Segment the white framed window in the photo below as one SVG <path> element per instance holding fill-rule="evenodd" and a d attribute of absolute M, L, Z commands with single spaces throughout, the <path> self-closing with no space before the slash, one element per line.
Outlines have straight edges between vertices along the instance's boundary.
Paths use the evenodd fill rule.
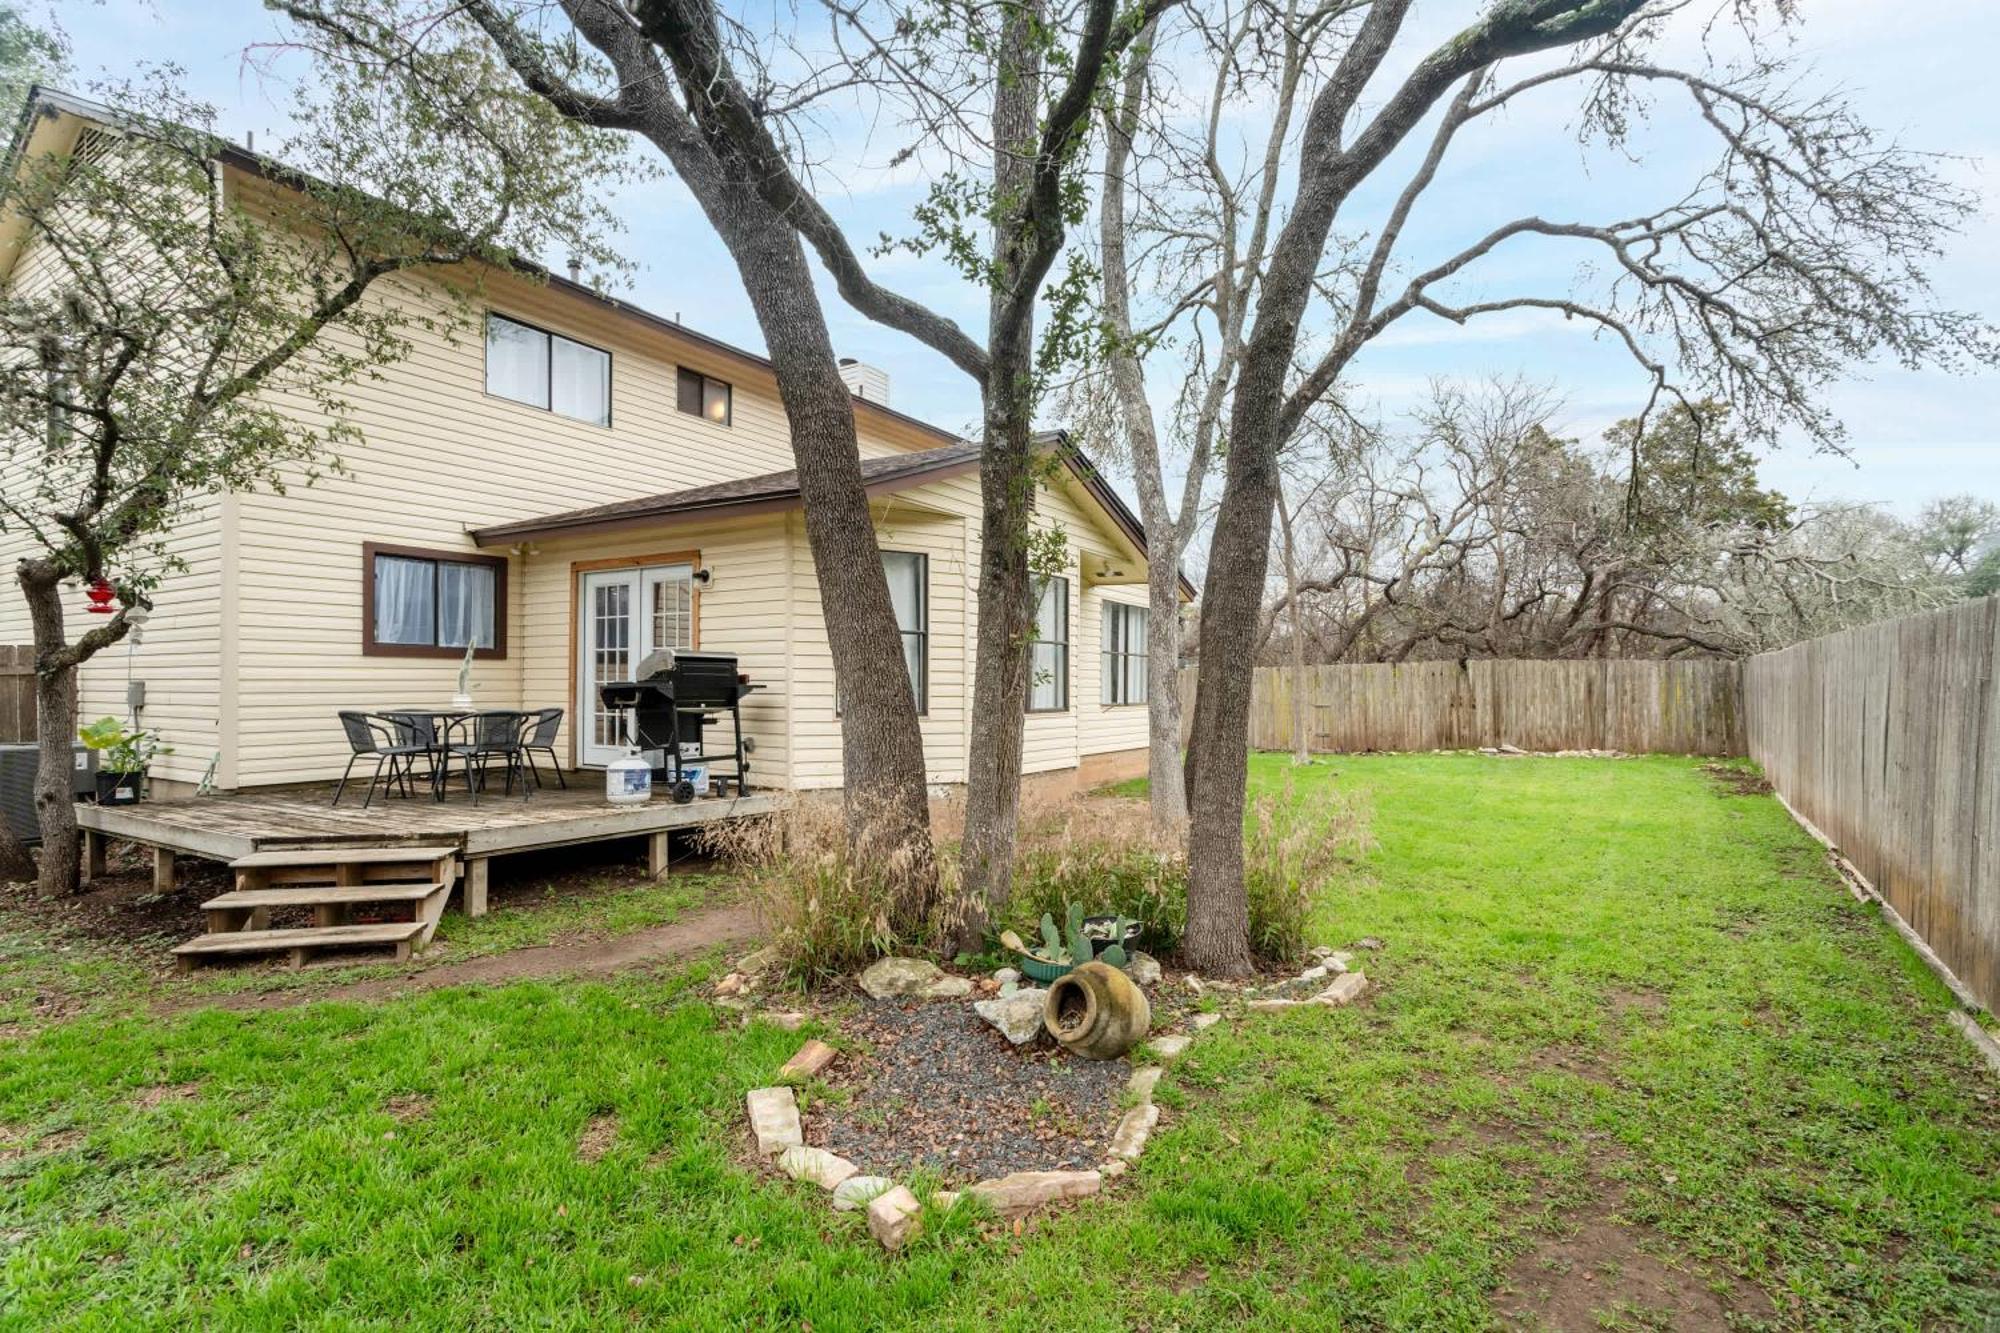
<path fill-rule="evenodd" d="M 1106 602 L 1103 606 L 1101 645 L 1101 702 L 1104 706 L 1145 703 L 1147 691 L 1149 611 L 1145 607 Z"/>
<path fill-rule="evenodd" d="M 609 426 L 611 406 L 611 356 L 608 351 L 496 314 L 488 314 L 486 344 L 486 390 L 490 394 L 595 425 Z"/>
<path fill-rule="evenodd" d="M 921 553 L 884 550 L 881 554 L 918 713 L 926 714 L 928 709 L 928 557 Z"/>
<path fill-rule="evenodd" d="M 1026 706 L 1028 712 L 1062 712 L 1069 708 L 1069 586 L 1067 578 L 1052 577 L 1035 581 L 1034 639 L 1029 646 L 1030 666 Z"/>

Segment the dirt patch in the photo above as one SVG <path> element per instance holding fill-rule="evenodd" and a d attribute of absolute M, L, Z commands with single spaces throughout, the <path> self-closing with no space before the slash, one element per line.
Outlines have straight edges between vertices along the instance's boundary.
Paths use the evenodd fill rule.
<path fill-rule="evenodd" d="M 1538 1049 L 1528 1058 L 1527 1065 L 1538 1072 L 1564 1073 L 1596 1083 L 1608 1085 L 1616 1081 L 1613 1067 L 1600 1051 L 1567 1043 L 1559 1043 Z"/>
<path fill-rule="evenodd" d="M 389 1099 L 383 1106 L 383 1110 L 399 1123 L 406 1124 L 424 1120 L 430 1115 L 433 1103 L 429 1096 L 421 1094 L 400 1094 Z"/>
<path fill-rule="evenodd" d="M 152 1110 L 167 1102 L 193 1100 L 198 1094 L 201 1087 L 198 1083 L 191 1082 L 173 1085 L 155 1085 L 144 1088 L 134 1097 L 134 1104 L 141 1110 Z"/>
<path fill-rule="evenodd" d="M 87 943 L 134 951 L 151 951 L 165 938 L 178 942 L 201 929 L 200 903 L 230 888 L 230 876 L 226 865 L 187 858 L 180 859 L 175 889 L 163 894 L 154 891 L 150 854 L 141 848 L 115 843 L 107 859 L 107 874 L 86 884 L 80 893 L 59 899 L 43 899 L 28 885 L 18 885 L 5 901 L 10 914 Z"/>
<path fill-rule="evenodd" d="M 1128 1060 L 1086 1061 L 1047 1046 L 1016 1048 L 962 1002 L 870 1003 L 841 1027 L 856 1046 L 830 1067 L 826 1079 L 834 1093 L 809 1110 L 806 1140 L 845 1157 L 871 1173 L 899 1175 L 919 1166 L 938 1171 L 948 1183 L 964 1183 L 1020 1170 L 1089 1168 L 1102 1160 L 1132 1068 Z"/>
<path fill-rule="evenodd" d="M 599 1162 L 615 1144 L 619 1128 L 616 1116 L 609 1113 L 601 1113 L 591 1117 L 579 1139 L 577 1150 L 578 1159 L 586 1163 Z"/>
<path fill-rule="evenodd" d="M 1608 996 L 1613 1015 L 1616 1019 L 1623 1020 L 1635 1015 L 1644 1020 L 1660 1017 L 1667 1009 L 1667 998 L 1656 990 L 1640 989 L 1612 988 Z"/>
<path fill-rule="evenodd" d="M 1770 795 L 1775 788 L 1761 773 L 1748 768 L 1726 764 L 1707 764 L 1702 766 L 1702 771 L 1710 777 L 1722 794 L 1742 796 Z"/>
<path fill-rule="evenodd" d="M 664 961 L 752 940 L 759 934 L 755 914 L 747 904 L 729 904 L 691 913 L 674 922 L 610 938 L 575 944 L 530 947 L 488 957 L 431 966 L 405 976 L 374 979 L 327 987 L 184 999 L 162 1007 L 164 1014 L 210 1007 L 241 1011 L 282 1008 L 331 1000 L 369 1002 L 459 985 L 501 986 L 520 981 L 562 976 L 601 974 Z"/>
<path fill-rule="evenodd" d="M 1611 1185 L 1568 1218 L 1564 1234 L 1542 1237 L 1512 1264 L 1494 1302 L 1497 1314 L 1519 1327 L 1588 1331 L 1628 1323 L 1647 1328 L 1698 1331 L 1731 1329 L 1738 1320 L 1772 1318 L 1776 1309 L 1760 1287 L 1732 1275 L 1704 1269 L 1672 1267 L 1654 1252 L 1660 1240 L 1646 1228 L 1619 1216 L 1623 1190 Z"/>

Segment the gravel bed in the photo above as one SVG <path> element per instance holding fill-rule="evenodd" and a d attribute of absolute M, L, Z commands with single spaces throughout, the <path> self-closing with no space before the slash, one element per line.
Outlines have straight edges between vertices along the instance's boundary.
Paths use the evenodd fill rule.
<path fill-rule="evenodd" d="M 1103 1159 L 1132 1067 L 1129 1060 L 1094 1061 L 1071 1057 L 1049 1044 L 1016 1050 L 964 1001 L 870 1002 L 841 1023 L 842 1035 L 868 1049 L 848 1052 L 828 1072 L 828 1083 L 845 1095 L 820 1102 L 808 1111 L 805 1140 L 847 1158 L 869 1173 L 899 1175 L 919 1166 L 936 1170 L 952 1185 L 1022 1170 L 1096 1167 Z"/>

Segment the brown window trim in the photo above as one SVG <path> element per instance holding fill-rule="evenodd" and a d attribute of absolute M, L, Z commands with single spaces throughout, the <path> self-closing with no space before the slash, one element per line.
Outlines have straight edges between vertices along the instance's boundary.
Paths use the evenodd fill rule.
<path fill-rule="evenodd" d="M 463 659 L 464 647 L 411 644 L 382 644 L 375 640 L 375 557 L 381 555 L 492 567 L 495 572 L 495 647 L 474 649 L 475 660 L 506 660 L 508 643 L 509 559 L 462 551 L 414 547 L 365 541 L 362 545 L 362 600 L 363 656 L 445 659 Z"/>

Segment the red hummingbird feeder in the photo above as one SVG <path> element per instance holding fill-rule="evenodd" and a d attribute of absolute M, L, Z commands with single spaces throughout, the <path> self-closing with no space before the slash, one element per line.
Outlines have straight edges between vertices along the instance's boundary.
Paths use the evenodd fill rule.
<path fill-rule="evenodd" d="M 89 602 L 87 609 L 88 613 L 109 615 L 113 613 L 116 591 L 106 579 L 100 577 L 93 580 L 87 588 L 87 595 Z"/>

